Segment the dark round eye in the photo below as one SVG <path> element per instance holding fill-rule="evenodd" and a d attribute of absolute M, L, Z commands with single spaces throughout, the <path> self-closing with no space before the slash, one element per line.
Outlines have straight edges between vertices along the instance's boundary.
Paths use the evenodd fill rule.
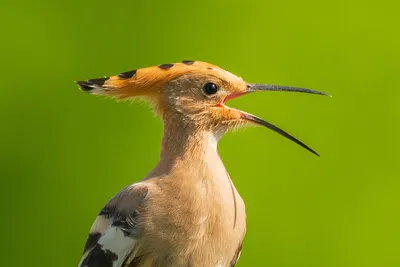
<path fill-rule="evenodd" d="M 218 86 L 214 83 L 210 83 L 212 82 L 205 84 L 203 88 L 203 90 L 207 95 L 211 95 L 215 94 L 218 90 Z"/>

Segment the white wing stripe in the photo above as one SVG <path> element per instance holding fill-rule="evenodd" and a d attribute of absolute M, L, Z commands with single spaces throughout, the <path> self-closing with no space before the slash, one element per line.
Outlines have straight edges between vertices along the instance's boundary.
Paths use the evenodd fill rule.
<path fill-rule="evenodd" d="M 118 260 L 114 262 L 113 267 L 120 267 L 128 255 L 132 250 L 137 240 L 125 235 L 123 231 L 118 227 L 109 227 L 105 233 L 101 237 L 98 242 L 102 246 L 103 250 L 108 250 L 112 252 L 118 256 Z"/>

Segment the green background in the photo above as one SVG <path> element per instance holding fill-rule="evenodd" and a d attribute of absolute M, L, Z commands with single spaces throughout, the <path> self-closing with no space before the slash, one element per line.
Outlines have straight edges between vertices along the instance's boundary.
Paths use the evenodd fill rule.
<path fill-rule="evenodd" d="M 220 142 L 219 151 L 234 182 L 246 202 L 248 229 L 240 261 L 237 266 L 315 267 L 385 267 L 400 266 L 400 242 L 399 117 L 400 27 L 397 1 L 222 1 L 209 0 L 203 1 L 23 1 L 2 1 L 0 8 L 1 37 L 0 134 L 2 266 L 58 267 L 77 266 L 88 230 L 97 213 L 111 196 L 124 186 L 141 178 L 157 163 L 161 133 L 161 123 L 145 105 L 95 97 L 80 92 L 73 81 L 112 75 L 132 69 L 189 59 L 208 61 L 241 76 L 248 82 L 269 83 L 307 87 L 331 93 L 333 98 L 290 93 L 260 93 L 233 100 L 229 105 L 251 112 L 285 129 L 319 152 L 319 158 L 265 128 L 252 128 L 228 134 Z"/>

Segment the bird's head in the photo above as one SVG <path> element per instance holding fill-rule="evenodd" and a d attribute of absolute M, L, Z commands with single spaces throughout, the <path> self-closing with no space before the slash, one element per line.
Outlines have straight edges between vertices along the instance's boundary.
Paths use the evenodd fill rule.
<path fill-rule="evenodd" d="M 250 123 L 264 126 L 278 133 L 291 140 L 313 153 L 319 155 L 303 143 L 279 128 L 251 114 L 225 106 L 225 102 L 242 95 L 258 91 L 289 91 L 324 95 L 328 94 L 308 89 L 284 86 L 246 83 L 243 79 L 216 66 L 208 63 L 196 61 L 182 61 L 181 63 L 167 64 L 125 72 L 111 77 L 93 79 L 77 82 L 81 90 L 94 94 L 110 96 L 114 96 L 119 99 L 126 99 L 140 97 L 147 99 L 153 105 L 156 112 L 165 120 L 172 121 L 184 127 L 200 132 L 210 132 L 220 136 L 229 130 Z"/>

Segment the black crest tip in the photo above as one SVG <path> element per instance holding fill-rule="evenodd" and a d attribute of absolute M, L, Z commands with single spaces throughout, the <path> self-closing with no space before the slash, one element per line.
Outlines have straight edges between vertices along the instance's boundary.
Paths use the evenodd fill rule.
<path fill-rule="evenodd" d="M 190 65 L 194 64 L 195 61 L 191 60 L 183 60 L 182 63 L 186 65 Z"/>
<path fill-rule="evenodd" d="M 158 66 L 160 69 L 167 70 L 174 66 L 174 64 L 170 63 L 166 64 L 162 64 Z"/>
<path fill-rule="evenodd" d="M 85 92 L 89 92 L 93 90 L 94 88 L 93 84 L 90 83 L 86 81 L 76 81 L 76 84 L 79 86 L 80 90 L 84 91 Z"/>

